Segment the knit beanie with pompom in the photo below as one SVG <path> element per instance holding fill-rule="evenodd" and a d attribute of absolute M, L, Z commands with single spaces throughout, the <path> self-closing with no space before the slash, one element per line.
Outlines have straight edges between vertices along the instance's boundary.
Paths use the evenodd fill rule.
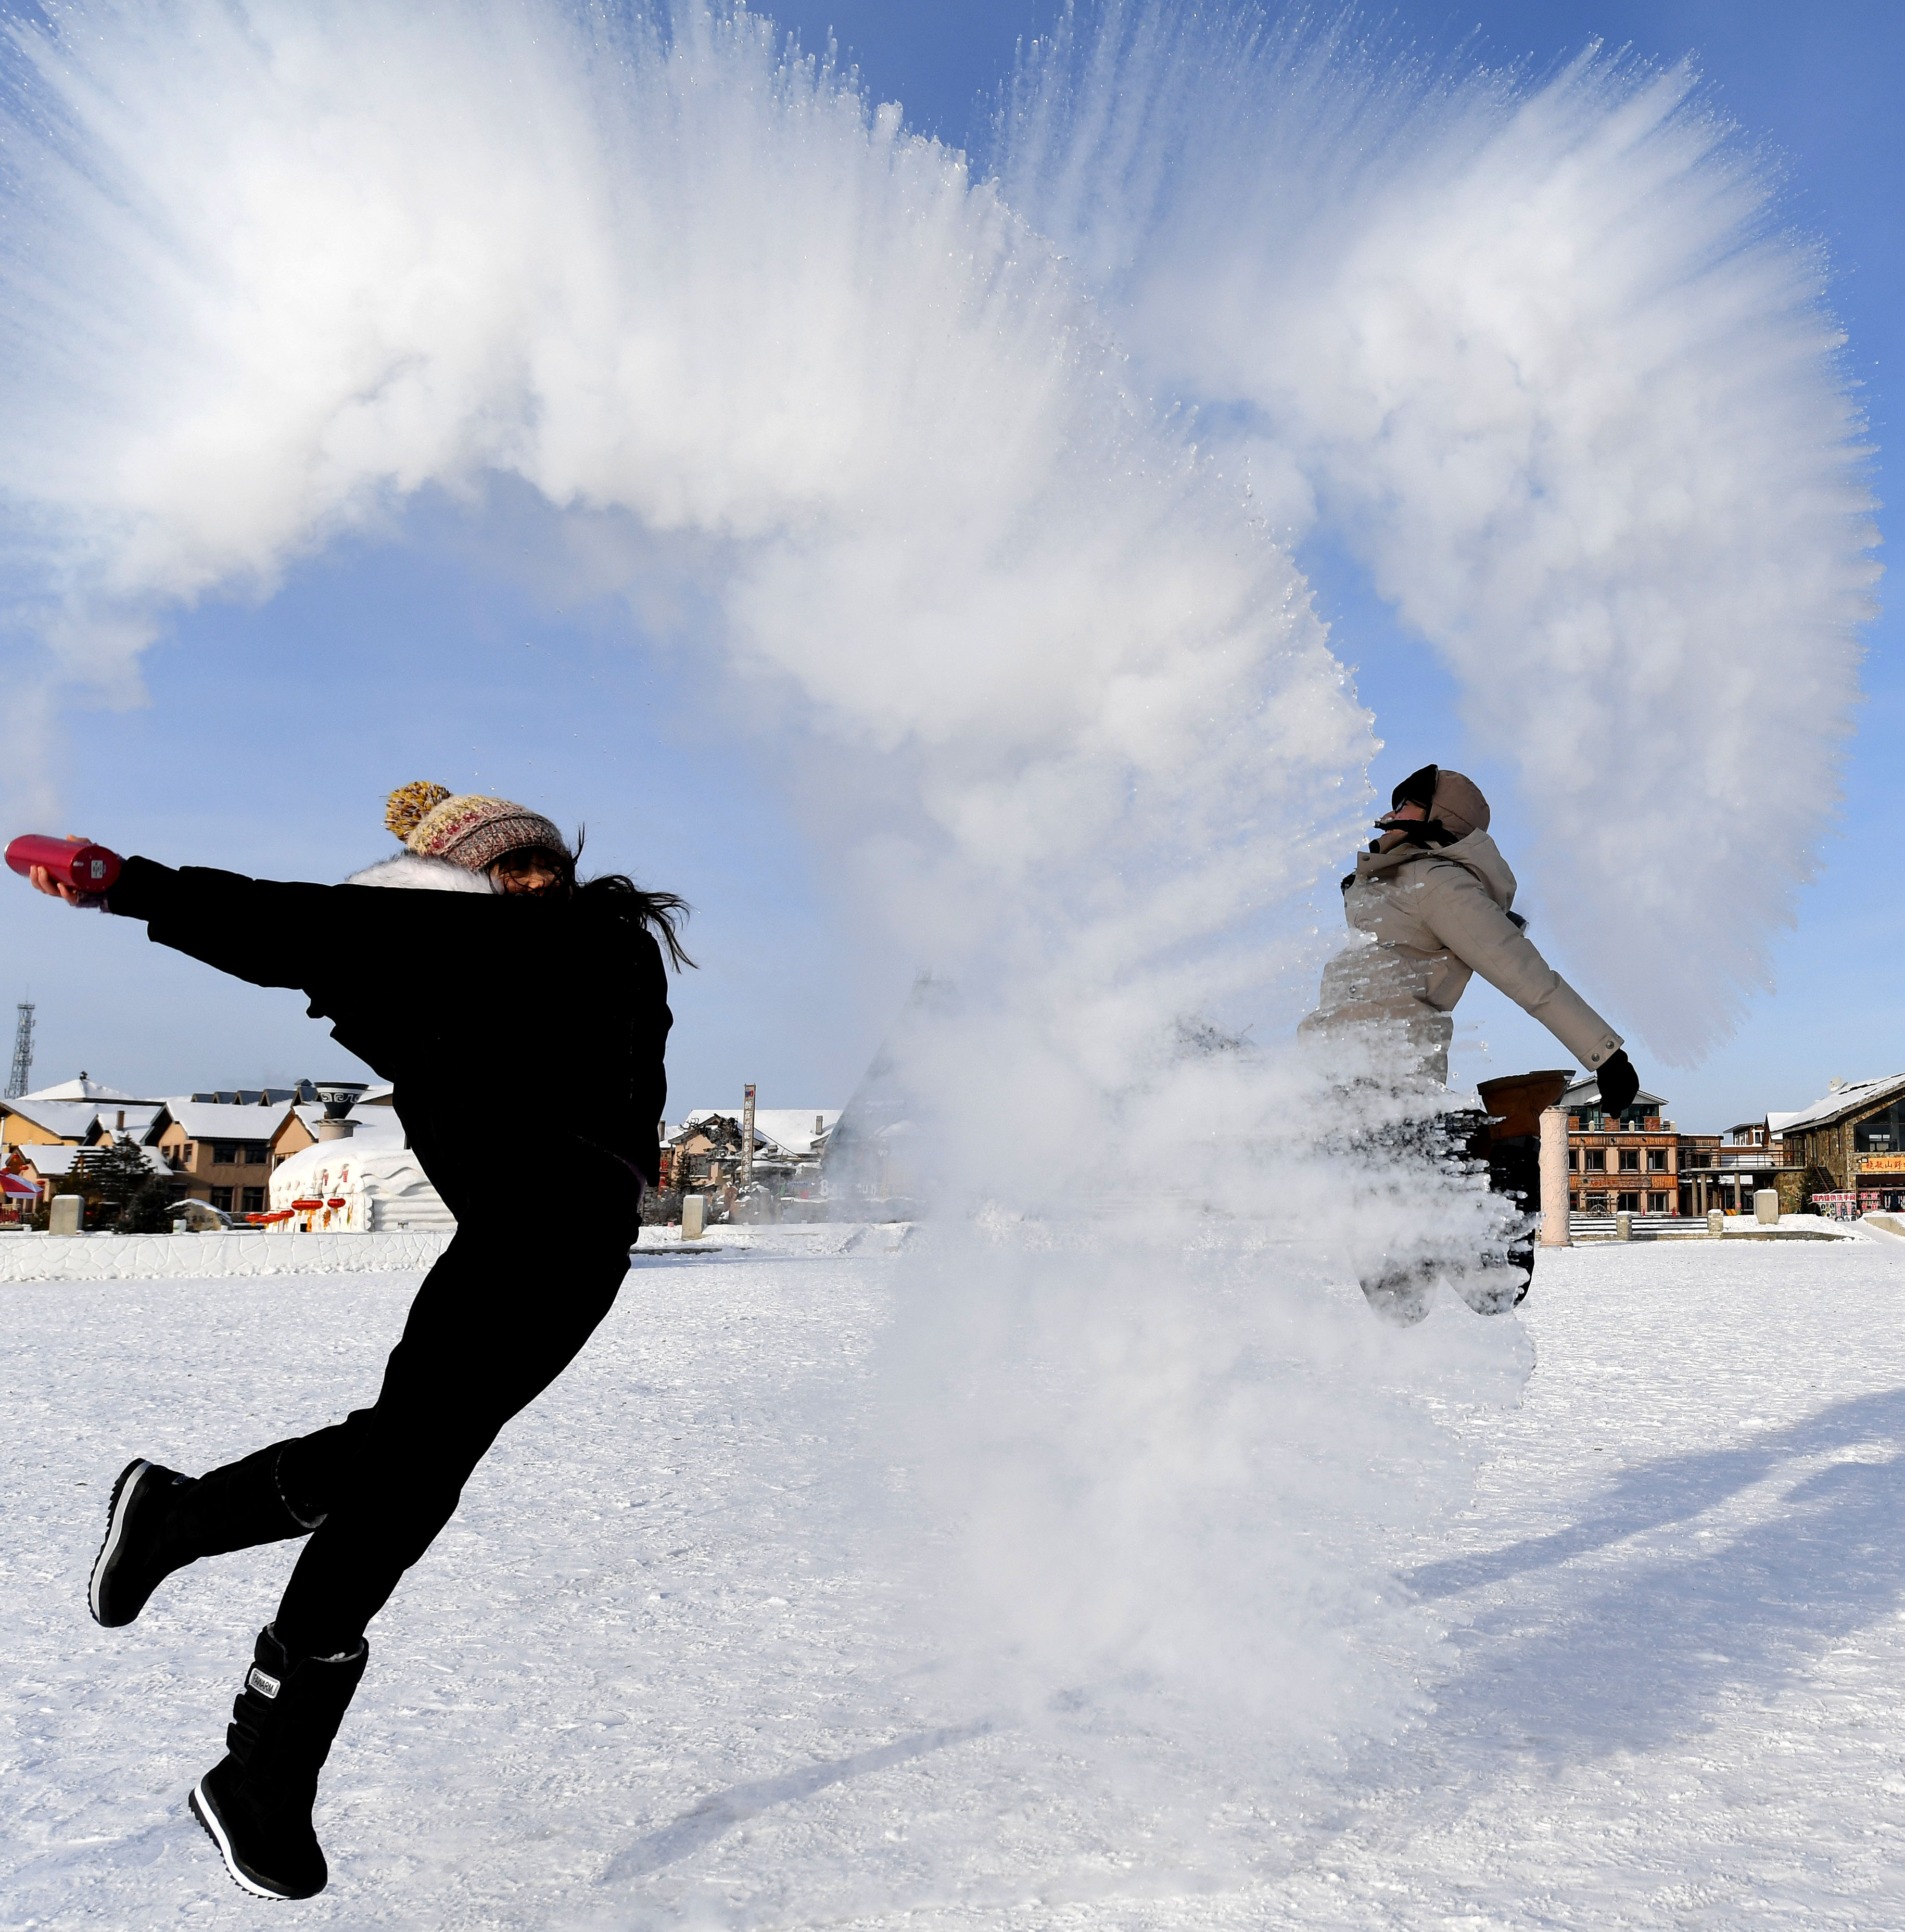
<path fill-rule="evenodd" d="M 400 787 L 388 795 L 386 817 L 386 826 L 416 854 L 448 860 L 472 872 L 482 873 L 505 854 L 527 848 L 566 856 L 568 850 L 561 833 L 548 819 L 515 802 L 484 795 L 454 795 L 443 786 L 420 781 Z"/>

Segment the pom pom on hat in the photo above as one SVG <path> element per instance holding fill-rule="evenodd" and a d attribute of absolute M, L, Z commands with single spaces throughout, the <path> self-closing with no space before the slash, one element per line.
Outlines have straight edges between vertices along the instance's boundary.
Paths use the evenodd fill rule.
<path fill-rule="evenodd" d="M 513 850 L 535 848 L 566 858 L 568 848 L 557 828 L 545 817 L 512 801 L 480 794 L 453 795 L 446 787 L 421 780 L 400 788 L 388 796 L 386 824 L 410 850 L 422 856 L 444 859 L 474 872 L 485 872 L 496 860 Z"/>
<path fill-rule="evenodd" d="M 387 828 L 401 841 L 407 842 L 428 812 L 453 796 L 448 788 L 430 782 L 416 781 L 395 789 L 388 796 L 385 820 Z"/>

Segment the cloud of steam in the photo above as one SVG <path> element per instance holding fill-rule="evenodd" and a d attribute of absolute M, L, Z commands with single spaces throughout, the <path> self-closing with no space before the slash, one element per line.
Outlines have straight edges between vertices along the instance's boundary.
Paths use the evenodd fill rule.
<path fill-rule="evenodd" d="M 628 553 L 679 574 L 701 636 L 883 806 L 857 851 L 884 916 L 959 988 L 908 1069 L 938 1106 L 942 1185 L 968 1210 L 908 1271 L 887 1364 L 913 1487 L 954 1564 L 946 1645 L 1022 1702 L 1066 1685 L 1206 1725 L 1244 1712 L 1260 1755 L 1400 1722 L 1436 1634 L 1378 1582 L 1389 1543 L 1462 1494 L 1463 1456 L 1436 1413 L 1504 1396 L 1526 1366 L 1519 1326 L 1446 1308 L 1403 1343 L 1372 1329 L 1352 1277 L 1372 1254 L 1428 1238 L 1475 1246 L 1487 1220 L 1474 1185 L 1428 1168 L 1388 1174 L 1329 1150 L 1352 1108 L 1342 1078 L 1284 1047 L 1205 1052 L 1190 1017 L 1262 1015 L 1315 965 L 1318 941 L 1288 909 L 1354 840 L 1373 740 L 1270 522 L 1303 522 L 1313 496 L 1360 529 L 1382 580 L 1603 826 L 1728 836 L 1742 784 L 1828 787 L 1861 573 L 1844 411 L 1804 274 L 1780 244 L 1738 244 L 1751 182 L 1666 94 L 1586 67 L 1528 100 L 1494 82 L 1400 96 L 1322 44 L 1206 44 L 1162 31 L 1066 48 L 1024 78 L 995 186 L 745 14 L 685 4 L 659 21 L 540 3 L 152 0 L 72 8 L 11 32 L 0 337 L 0 465 L 16 628 L 59 678 L 122 690 L 167 613 L 218 590 L 270 587 L 288 565 L 426 486 L 472 495 L 497 474 L 639 532 Z M 1582 872 L 1582 904 L 1638 958 L 1729 937 L 1750 952 L 1804 867 L 1818 790 L 1750 832 L 1761 873 L 1742 880 L 1709 849 L 1695 890 Z M 1245 424 L 1257 502 L 1147 400 L 1161 368 Z M 1750 624 L 1716 685 L 1718 621 Z M 1773 666 L 1784 735 L 1760 722 Z"/>
<path fill-rule="evenodd" d="M 1002 107 L 997 166 L 1005 196 L 1077 261 L 1150 384 L 1202 410 L 1199 433 L 1250 474 L 1266 515 L 1297 538 L 1320 525 L 1348 541 L 1406 624 L 1431 642 L 1459 679 L 1478 739 L 1525 773 L 1524 802 L 1568 888 L 1550 908 L 1619 1025 L 1684 1064 L 1732 1030 L 1743 990 L 1767 981 L 1767 933 L 1790 917 L 1832 812 L 1874 566 L 1858 418 L 1814 250 L 1777 227 L 1771 171 L 1699 99 L 1687 68 L 1657 73 L 1591 51 L 1541 83 L 1384 53 L 1345 18 L 1333 31 L 1238 13 L 1114 4 L 1069 23 L 1024 64 Z"/>

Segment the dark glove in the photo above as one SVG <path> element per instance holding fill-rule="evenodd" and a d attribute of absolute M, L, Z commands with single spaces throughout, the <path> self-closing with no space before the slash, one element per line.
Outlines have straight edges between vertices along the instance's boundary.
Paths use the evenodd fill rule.
<path fill-rule="evenodd" d="M 1630 1106 L 1640 1088 L 1637 1075 L 1624 1050 L 1617 1049 L 1600 1066 L 1597 1075 L 1601 1107 L 1605 1112 L 1618 1114 Z"/>

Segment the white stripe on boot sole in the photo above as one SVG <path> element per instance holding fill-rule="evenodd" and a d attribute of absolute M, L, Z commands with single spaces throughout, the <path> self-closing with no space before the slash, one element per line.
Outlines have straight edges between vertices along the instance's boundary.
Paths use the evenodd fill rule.
<path fill-rule="evenodd" d="M 224 1828 L 214 1808 L 206 1794 L 202 1777 L 191 1793 L 190 1809 L 213 1839 L 230 1876 L 240 1887 L 255 1897 L 280 1901 L 288 1899 L 289 1894 L 266 1888 L 246 1876 L 238 1867 Z"/>
<path fill-rule="evenodd" d="M 107 1536 L 96 1559 L 89 1585 L 89 1605 L 95 1621 L 104 1624 L 99 1592 L 102 1576 L 121 1538 L 134 1493 L 152 1465 L 142 1460 L 124 1478 L 110 1516 Z"/>

